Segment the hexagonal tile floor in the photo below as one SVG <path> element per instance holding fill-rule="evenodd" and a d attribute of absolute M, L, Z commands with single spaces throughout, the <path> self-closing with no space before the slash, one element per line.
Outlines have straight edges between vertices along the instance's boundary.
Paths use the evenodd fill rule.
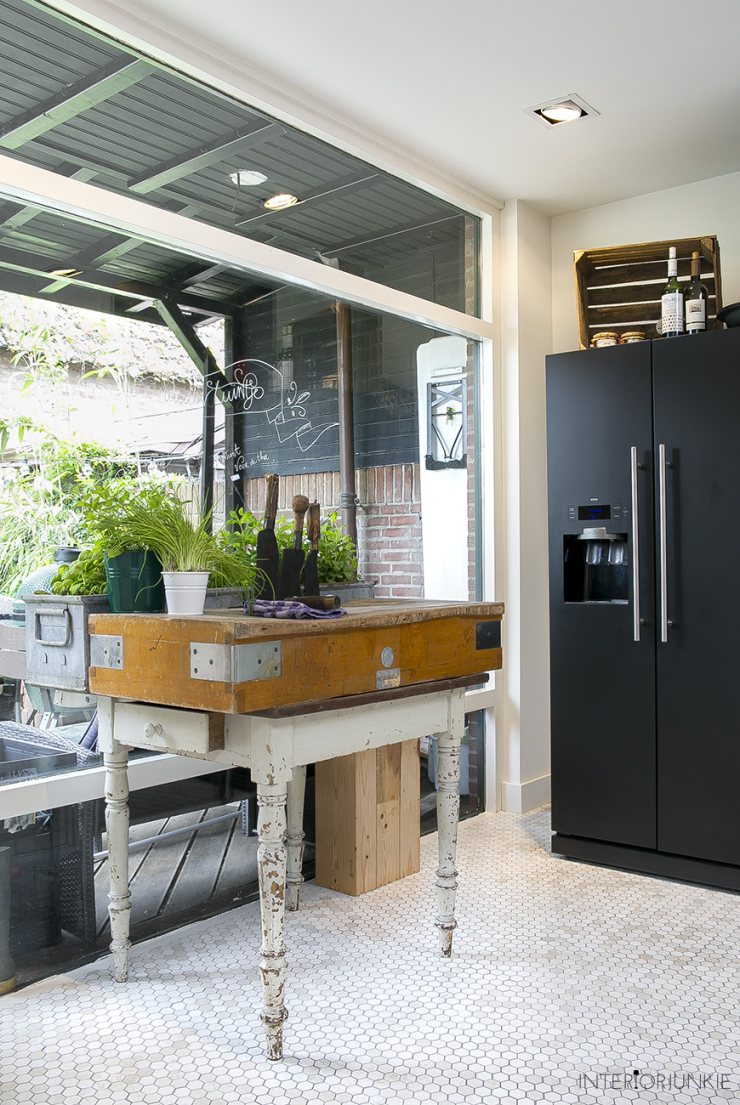
<path fill-rule="evenodd" d="M 740 1023 L 738 997 L 740 902 L 737 895 L 570 862 L 550 855 L 548 810 L 525 815 L 484 815 L 461 824 L 458 854 L 460 876 L 454 958 L 442 961 L 436 953 L 434 882 L 436 836 L 422 839 L 422 873 L 355 899 L 306 884 L 300 912 L 287 918 L 288 974 L 284 1062 L 270 1063 L 264 1058 L 257 953 L 260 936 L 256 903 L 134 947 L 128 985 L 113 983 L 109 958 L 0 998 L 0 1102 L 45 1105 L 109 1102 L 178 1105 L 245 1103 L 280 1105 L 309 1101 L 386 1105 L 403 1102 L 512 1103 L 523 1101 L 581 1103 L 641 1101 L 700 1104 L 740 1100 Z"/>

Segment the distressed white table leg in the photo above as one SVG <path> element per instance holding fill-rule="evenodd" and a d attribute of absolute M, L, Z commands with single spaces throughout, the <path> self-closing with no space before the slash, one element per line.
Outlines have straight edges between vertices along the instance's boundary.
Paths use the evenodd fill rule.
<path fill-rule="evenodd" d="M 110 946 L 113 957 L 115 980 L 121 983 L 128 980 L 128 954 L 130 946 L 129 933 L 131 903 L 128 882 L 129 818 L 128 795 L 128 747 L 120 744 L 111 735 L 108 740 L 111 749 L 104 751 L 105 779 L 105 815 L 107 835 L 110 890 L 109 895 L 109 914 L 112 940 Z"/>
<path fill-rule="evenodd" d="M 282 1025 L 287 1016 L 284 1001 L 286 967 L 284 937 L 284 924 L 286 869 L 286 810 L 287 784 L 268 785 L 258 783 L 258 865 L 262 930 L 262 943 L 260 951 L 260 966 L 263 984 L 263 1006 L 262 1019 L 266 1029 L 267 1057 L 271 1060 L 282 1059 Z"/>
<path fill-rule="evenodd" d="M 455 899 L 458 882 L 455 864 L 459 808 L 460 749 L 462 734 L 461 728 L 459 733 L 438 734 L 438 779 L 437 802 L 439 865 L 436 882 L 438 915 L 437 921 L 440 937 L 440 954 L 446 957 L 452 957 L 452 935 L 456 925 L 454 914 Z"/>
<path fill-rule="evenodd" d="M 299 899 L 300 887 L 303 881 L 302 868 L 304 845 L 303 819 L 306 776 L 306 765 L 294 767 L 291 781 L 287 785 L 287 863 L 286 902 L 288 910 L 297 911 L 299 907 Z"/>

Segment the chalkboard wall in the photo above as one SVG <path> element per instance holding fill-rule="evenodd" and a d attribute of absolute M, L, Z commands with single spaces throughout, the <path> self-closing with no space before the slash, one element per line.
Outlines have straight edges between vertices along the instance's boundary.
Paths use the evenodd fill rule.
<path fill-rule="evenodd" d="M 241 419 L 241 446 L 245 474 L 254 477 L 273 471 L 283 475 L 337 470 L 339 466 L 336 317 L 333 304 L 323 298 L 288 287 L 245 310 L 245 347 L 249 356 L 236 367 L 236 378 L 242 381 L 248 407 Z M 351 309 L 354 389 L 355 459 L 357 468 L 418 462 L 419 455 L 416 370 L 416 352 L 419 345 L 438 335 L 433 331 L 392 316 Z M 430 285 L 438 301 L 458 309 L 463 292 L 463 243 L 456 242 L 427 252 L 399 267 L 384 279 L 405 291 L 428 295 Z"/>

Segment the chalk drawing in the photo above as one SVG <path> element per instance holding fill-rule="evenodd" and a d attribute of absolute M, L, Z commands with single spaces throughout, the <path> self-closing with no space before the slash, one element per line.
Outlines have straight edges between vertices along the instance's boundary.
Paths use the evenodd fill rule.
<path fill-rule="evenodd" d="M 227 367 L 233 371 L 233 383 L 221 388 L 213 378 L 206 376 L 203 387 L 210 391 L 219 391 L 223 402 L 236 402 L 244 415 L 262 415 L 274 429 L 279 443 L 284 444 L 293 440 L 302 452 L 308 452 L 325 433 L 339 425 L 337 421 L 315 425 L 307 415 L 306 410 L 312 394 L 307 390 L 300 390 L 294 381 L 286 382 L 284 375 L 277 367 L 259 359 L 247 358 L 235 362 Z"/>

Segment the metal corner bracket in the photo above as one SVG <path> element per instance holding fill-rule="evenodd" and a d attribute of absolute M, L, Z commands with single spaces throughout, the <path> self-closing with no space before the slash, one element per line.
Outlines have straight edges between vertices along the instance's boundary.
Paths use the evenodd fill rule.
<path fill-rule="evenodd" d="M 216 644 L 201 642 L 190 642 L 190 675 L 192 679 L 228 683 L 238 683 L 277 678 L 282 676 L 282 646 L 280 641 L 237 644 Z"/>

